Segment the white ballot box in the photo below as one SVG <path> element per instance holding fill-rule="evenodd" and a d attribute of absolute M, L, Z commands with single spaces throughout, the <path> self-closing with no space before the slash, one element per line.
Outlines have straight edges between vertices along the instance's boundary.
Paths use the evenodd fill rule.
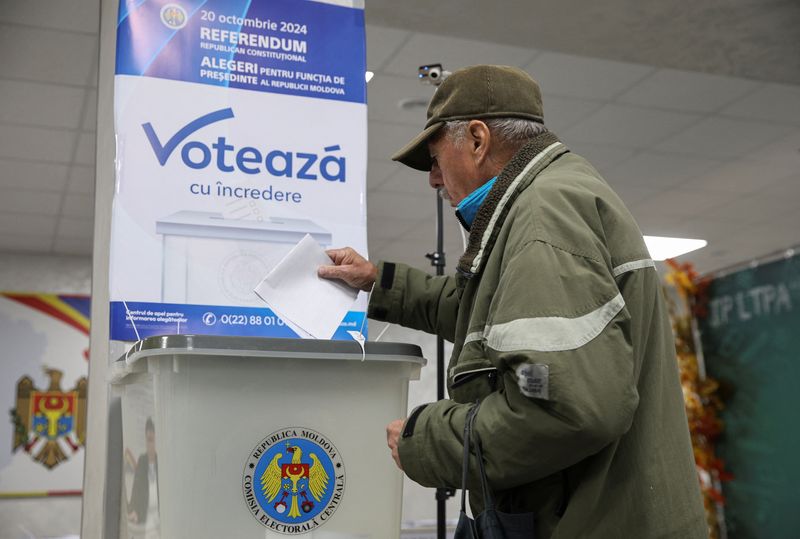
<path fill-rule="evenodd" d="M 357 342 L 178 335 L 141 340 L 113 366 L 112 384 L 122 403 L 122 506 L 120 538 L 259 538 L 292 535 L 309 538 L 399 538 L 403 474 L 395 467 L 385 441 L 385 427 L 390 421 L 407 416 L 408 380 L 416 380 L 425 361 L 416 345 L 368 342 L 364 361 Z"/>
<path fill-rule="evenodd" d="M 189 211 L 181 211 L 156 221 L 156 232 L 163 236 L 163 263 L 162 300 L 167 303 L 254 306 L 261 306 L 260 300 L 252 294 L 253 289 L 275 264 L 283 258 L 306 234 L 310 234 L 321 246 L 328 247 L 332 241 L 331 233 L 307 219 L 264 217 L 257 219 L 244 219 L 228 217 L 220 213 Z"/>

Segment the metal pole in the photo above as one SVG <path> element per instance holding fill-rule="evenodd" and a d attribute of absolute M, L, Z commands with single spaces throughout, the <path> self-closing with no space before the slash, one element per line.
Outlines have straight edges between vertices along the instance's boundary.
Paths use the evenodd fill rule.
<path fill-rule="evenodd" d="M 442 200 L 437 190 L 436 198 L 437 218 L 436 231 L 437 239 L 435 252 L 426 255 L 431 261 L 431 265 L 435 267 L 437 276 L 444 275 L 445 264 L 443 220 L 443 205 Z M 455 491 L 445 488 L 436 488 L 437 514 L 437 539 L 446 539 L 446 499 L 453 495 Z M 445 380 L 444 347 L 444 339 L 437 335 L 437 400 L 444 400 Z"/>

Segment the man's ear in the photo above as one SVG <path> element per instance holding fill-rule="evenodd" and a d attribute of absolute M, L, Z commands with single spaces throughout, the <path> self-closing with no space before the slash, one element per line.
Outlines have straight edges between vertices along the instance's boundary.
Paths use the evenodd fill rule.
<path fill-rule="evenodd" d="M 493 142 L 491 133 L 487 125 L 483 122 L 479 120 L 471 120 L 467 127 L 467 142 L 471 145 L 472 155 L 475 162 L 476 166 L 480 167 L 487 159 L 490 153 L 491 147 Z"/>

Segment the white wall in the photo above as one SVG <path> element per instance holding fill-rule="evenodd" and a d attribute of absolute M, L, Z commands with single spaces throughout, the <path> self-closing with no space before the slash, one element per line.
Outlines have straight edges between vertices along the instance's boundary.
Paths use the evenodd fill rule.
<path fill-rule="evenodd" d="M 0 291 L 89 294 L 91 286 L 91 259 L 82 257 L 6 254 L 0 253 Z M 78 534 L 80 530 L 81 497 L 65 497 L 59 498 L 0 499 L 0 539 L 19 539 L 61 537 Z M 4 428 L 5 414 L 0 419 L 0 428 Z M 3 407 L 8 407 L 11 403 L 1 403 Z"/>
<path fill-rule="evenodd" d="M 66 293 L 89 294 L 91 289 L 91 258 L 85 257 L 36 255 L 26 254 L 10 254 L 0 253 L 0 291 Z"/>

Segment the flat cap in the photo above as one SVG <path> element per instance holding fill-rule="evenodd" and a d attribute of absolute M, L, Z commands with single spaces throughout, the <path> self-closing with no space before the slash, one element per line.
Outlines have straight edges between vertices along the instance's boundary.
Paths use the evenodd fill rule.
<path fill-rule="evenodd" d="M 453 72 L 436 90 L 427 109 L 427 120 L 423 131 L 392 156 L 392 160 L 397 161 L 417 170 L 427 171 L 431 169 L 432 163 L 427 145 L 428 140 L 448 121 L 495 118 L 519 118 L 543 122 L 543 108 L 540 88 L 536 81 L 524 71 L 516 67 L 489 65 L 476 65 Z"/>

